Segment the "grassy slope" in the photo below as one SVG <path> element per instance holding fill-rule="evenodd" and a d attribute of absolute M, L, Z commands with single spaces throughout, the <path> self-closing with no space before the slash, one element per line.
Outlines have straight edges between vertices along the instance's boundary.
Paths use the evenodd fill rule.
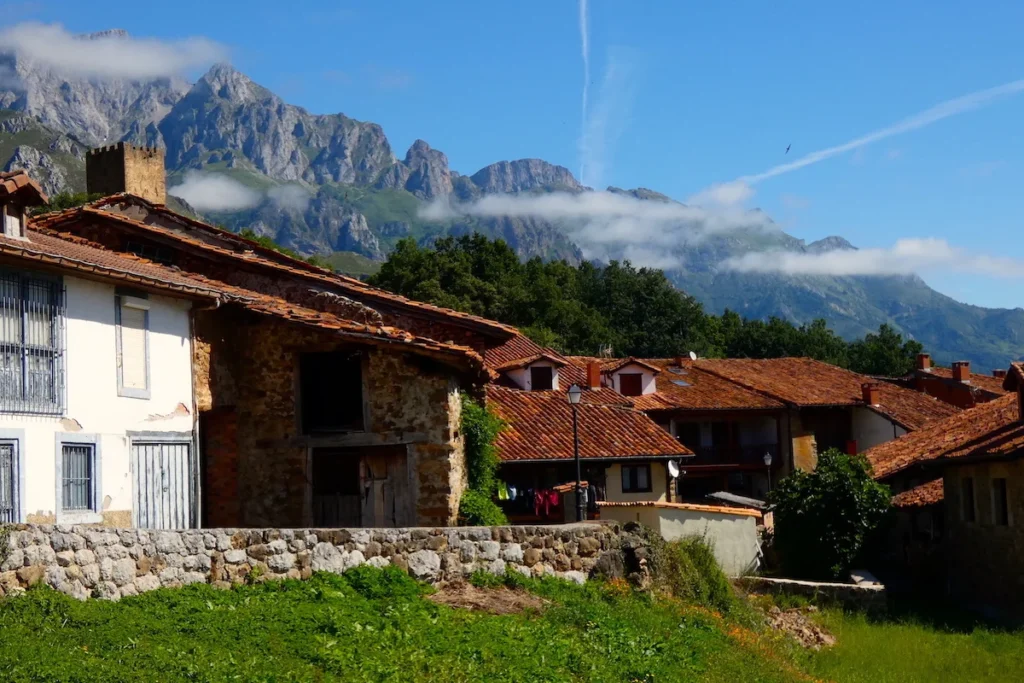
<path fill-rule="evenodd" d="M 652 604 L 647 598 L 593 583 L 581 588 L 559 581 L 529 582 L 529 588 L 553 602 L 543 613 L 492 616 L 438 606 L 421 598 L 421 588 L 398 570 L 379 571 L 364 566 L 341 577 L 320 574 L 307 582 L 284 581 L 222 592 L 204 585 L 159 591 L 116 603 L 93 601 L 81 603 L 45 588 L 0 603 L 0 679 L 22 681 L 205 680 L 288 681 L 325 680 L 366 681 L 689 681 L 776 681 L 807 680 L 721 619 L 704 611 L 670 604 Z"/>
<path fill-rule="evenodd" d="M 325 258 L 332 268 L 338 272 L 355 277 L 369 276 L 377 272 L 380 268 L 382 264 L 357 253 L 353 252 L 341 251 L 343 252 L 335 252 Z"/>
<path fill-rule="evenodd" d="M 837 646 L 808 657 L 807 669 L 817 676 L 838 681 L 854 683 L 932 683 L 940 681 L 1024 681 L 1024 632 L 1015 633 L 992 631 L 981 628 L 949 630 L 912 621 L 873 623 L 863 616 L 831 611 L 823 614 L 823 621 L 837 638 Z"/>

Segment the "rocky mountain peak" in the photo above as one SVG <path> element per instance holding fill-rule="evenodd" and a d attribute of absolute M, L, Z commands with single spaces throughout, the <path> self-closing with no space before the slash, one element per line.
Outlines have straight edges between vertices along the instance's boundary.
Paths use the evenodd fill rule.
<path fill-rule="evenodd" d="M 839 236 L 829 236 L 818 240 L 807 245 L 807 251 L 814 253 L 821 253 L 840 250 L 856 250 L 857 248 L 844 238 Z"/>
<path fill-rule="evenodd" d="M 549 163 L 539 159 L 523 159 L 512 161 L 503 161 L 487 166 L 471 176 L 471 181 L 485 193 L 515 193 L 537 189 L 580 191 L 583 187 L 567 168 Z"/>

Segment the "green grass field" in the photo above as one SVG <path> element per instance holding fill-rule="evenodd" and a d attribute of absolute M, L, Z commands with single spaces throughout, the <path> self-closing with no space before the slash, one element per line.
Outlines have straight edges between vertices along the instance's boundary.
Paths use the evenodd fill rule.
<path fill-rule="evenodd" d="M 223 592 L 203 585 L 155 592 L 113 603 L 96 600 L 78 602 L 46 588 L 0 602 L 0 680 L 7 681 L 590 681 L 804 681 L 786 661 L 766 659 L 760 642 L 709 612 L 676 604 L 656 604 L 624 587 L 592 585 L 581 587 L 558 581 L 528 582 L 528 589 L 549 603 L 541 610 L 499 616 L 434 604 L 424 598 L 424 588 L 397 570 L 377 570 L 363 566 L 341 577 L 321 574 L 306 582 L 266 583 Z"/>
<path fill-rule="evenodd" d="M 806 669 L 816 677 L 848 683 L 917 683 L 995 681 L 1024 681 L 1024 632 L 995 631 L 979 626 L 938 626 L 911 618 L 895 618 L 881 623 L 862 616 L 827 610 L 819 620 L 837 637 L 837 646 L 807 657 Z"/>

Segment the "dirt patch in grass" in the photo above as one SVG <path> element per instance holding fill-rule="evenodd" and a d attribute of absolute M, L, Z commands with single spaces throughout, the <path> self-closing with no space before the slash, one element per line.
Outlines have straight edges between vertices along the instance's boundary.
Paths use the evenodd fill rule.
<path fill-rule="evenodd" d="M 482 588 L 466 583 L 452 583 L 441 587 L 434 593 L 426 597 L 432 602 L 456 608 L 485 612 L 498 615 L 519 613 L 528 610 L 541 611 L 548 601 L 526 591 L 511 589 L 506 587 Z"/>
<path fill-rule="evenodd" d="M 811 619 L 810 614 L 818 611 L 813 605 L 800 608 L 782 609 L 773 605 L 766 612 L 768 624 L 774 629 L 786 633 L 795 639 L 799 644 L 805 648 L 817 650 L 833 646 L 836 642 L 835 637 L 824 628 Z"/>

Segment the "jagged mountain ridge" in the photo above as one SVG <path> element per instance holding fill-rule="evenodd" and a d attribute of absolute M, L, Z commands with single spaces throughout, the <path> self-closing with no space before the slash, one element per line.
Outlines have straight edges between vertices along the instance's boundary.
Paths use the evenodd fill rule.
<path fill-rule="evenodd" d="M 507 240 L 522 257 L 582 259 L 581 252 L 558 226 L 542 220 L 511 217 L 426 220 L 418 212 L 424 201 L 450 197 L 463 202 L 494 193 L 587 192 L 568 169 L 537 159 L 498 162 L 467 176 L 451 170 L 446 155 L 418 139 L 401 159 L 395 156 L 381 126 L 340 115 L 315 115 L 288 103 L 231 67 L 217 64 L 192 86 L 167 80 L 144 83 L 103 83 L 62 79 L 11 55 L 0 57 L 20 75 L 20 89 L 0 90 L 0 150 L 6 167 L 22 165 L 43 177 L 47 190 L 83 189 L 82 156 L 86 147 L 114 136 L 134 143 L 165 146 L 171 186 L 191 172 L 224 174 L 250 188 L 255 198 L 250 206 L 204 213 L 211 219 L 234 229 L 250 228 L 302 253 L 352 252 L 380 260 L 397 240 L 408 235 L 426 243 L 440 235 L 478 231 Z M 807 244 L 778 230 L 720 235 L 675 249 L 680 266 L 666 271 L 673 282 L 717 313 L 728 307 L 753 318 L 775 315 L 800 323 L 822 316 L 845 337 L 859 336 L 886 321 L 919 339 L 940 359 L 969 358 L 989 369 L 1024 355 L 1024 311 L 985 309 L 961 304 L 930 289 L 920 278 L 806 277 L 737 273 L 720 268 L 723 260 L 749 251 L 770 248 L 815 251 L 854 247 L 838 236 Z M 645 201 L 672 201 L 669 197 L 649 190 L 608 188 Z M 5 132 L 3 124 L 18 117 L 18 132 Z"/>

